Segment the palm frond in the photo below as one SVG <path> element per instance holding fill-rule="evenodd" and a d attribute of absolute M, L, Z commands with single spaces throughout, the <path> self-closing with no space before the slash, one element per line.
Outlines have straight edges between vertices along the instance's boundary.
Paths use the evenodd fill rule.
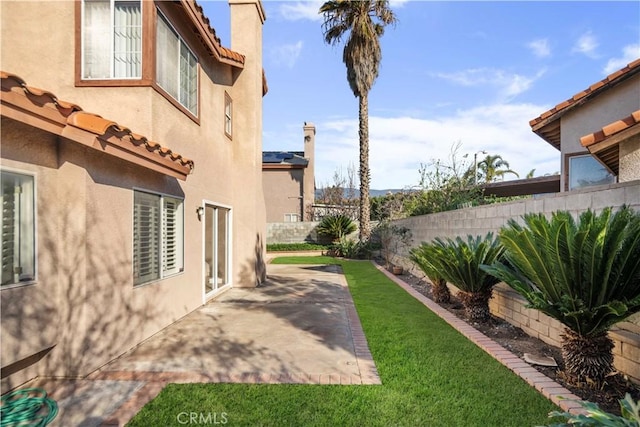
<path fill-rule="evenodd" d="M 555 212 L 549 221 L 543 214 L 529 214 L 524 216 L 524 227 L 512 220 L 500 230 L 499 237 L 506 250 L 504 257 L 507 262 L 484 266 L 485 270 L 506 283 L 522 295 L 531 306 L 556 319 L 581 336 L 594 336 L 607 330 L 614 324 L 640 311 L 640 215 L 626 206 L 614 213 L 608 208 L 597 214 L 590 210 L 583 213 L 576 222 L 568 212 Z"/>

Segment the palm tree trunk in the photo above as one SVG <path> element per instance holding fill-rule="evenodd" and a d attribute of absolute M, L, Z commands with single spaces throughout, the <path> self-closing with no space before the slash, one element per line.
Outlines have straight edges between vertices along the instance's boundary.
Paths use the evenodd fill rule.
<path fill-rule="evenodd" d="M 365 242 L 369 240 L 370 236 L 370 197 L 369 192 L 370 188 L 369 155 L 369 139 L 368 116 L 368 94 L 366 93 L 359 96 L 359 134 L 360 156 L 360 196 L 359 219 L 360 226 L 359 235 L 360 242 Z"/>
<path fill-rule="evenodd" d="M 465 308 L 465 312 L 469 320 L 473 322 L 486 323 L 490 318 L 489 301 L 492 295 L 492 288 L 487 291 L 481 292 L 460 292 L 460 298 Z"/>
<path fill-rule="evenodd" d="M 439 279 L 441 280 L 436 280 L 432 282 L 432 292 L 435 303 L 442 303 L 446 304 L 450 303 L 450 299 L 451 295 L 445 279 Z"/>
<path fill-rule="evenodd" d="M 565 365 L 565 373 L 570 381 L 576 383 L 583 383 L 588 382 L 587 379 L 592 380 L 597 385 L 602 384 L 605 378 L 613 369 L 613 357 L 612 350 L 614 346 L 612 341 L 608 336 L 607 332 L 591 337 L 583 337 L 571 330 L 565 329 L 562 339 L 562 354 Z"/>

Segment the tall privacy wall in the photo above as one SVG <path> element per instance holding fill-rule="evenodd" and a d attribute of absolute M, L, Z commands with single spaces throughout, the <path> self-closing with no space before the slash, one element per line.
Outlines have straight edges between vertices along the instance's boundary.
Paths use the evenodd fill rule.
<path fill-rule="evenodd" d="M 320 222 L 285 222 L 281 223 L 267 223 L 266 242 L 267 244 L 278 243 L 301 243 L 305 242 L 314 243 L 318 243 L 320 238 L 317 232 L 317 227 Z"/>
<path fill-rule="evenodd" d="M 577 215 L 589 208 L 599 211 L 606 207 L 619 207 L 625 204 L 640 212 L 640 181 L 633 181 L 590 189 L 561 193 L 505 203 L 482 206 L 408 218 L 396 221 L 397 225 L 409 228 L 412 232 L 413 239 L 412 248 L 424 241 L 430 241 L 437 237 L 451 237 L 471 235 L 484 235 L 489 232 L 496 232 L 512 218 L 518 218 L 527 213 L 549 213 L 560 210 L 567 210 Z M 559 346 L 563 327 L 558 322 L 535 310 L 525 308 L 526 301 L 505 285 L 501 284 L 496 288 L 490 305 L 492 313 L 521 328 L 526 332 L 550 344 Z M 627 374 L 635 380 L 640 382 L 640 314 L 636 314 L 630 321 L 621 323 L 612 329 L 611 336 L 615 343 L 614 353 L 616 369 Z M 396 254 L 395 261 L 419 276 L 423 276 L 406 257 L 407 252 Z"/>

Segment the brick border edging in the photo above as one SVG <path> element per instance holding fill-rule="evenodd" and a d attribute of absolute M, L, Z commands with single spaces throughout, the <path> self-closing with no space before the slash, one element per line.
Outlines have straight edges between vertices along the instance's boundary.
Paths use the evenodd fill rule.
<path fill-rule="evenodd" d="M 581 399 L 567 389 L 537 370 L 514 354 L 503 347 L 447 310 L 423 295 L 401 279 L 387 271 L 382 267 L 371 261 L 373 265 L 395 283 L 458 331 L 498 361 L 523 379 L 564 411 L 574 414 L 586 414 L 584 408 L 580 405 Z"/>

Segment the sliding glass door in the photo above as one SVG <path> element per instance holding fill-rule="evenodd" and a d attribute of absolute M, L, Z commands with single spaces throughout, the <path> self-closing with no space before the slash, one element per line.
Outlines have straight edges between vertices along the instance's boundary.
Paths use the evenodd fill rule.
<path fill-rule="evenodd" d="M 205 276 L 204 289 L 205 297 L 210 297 L 221 288 L 230 283 L 230 218 L 231 210 L 227 208 L 210 204 L 205 204 L 204 213 L 204 278 Z"/>

